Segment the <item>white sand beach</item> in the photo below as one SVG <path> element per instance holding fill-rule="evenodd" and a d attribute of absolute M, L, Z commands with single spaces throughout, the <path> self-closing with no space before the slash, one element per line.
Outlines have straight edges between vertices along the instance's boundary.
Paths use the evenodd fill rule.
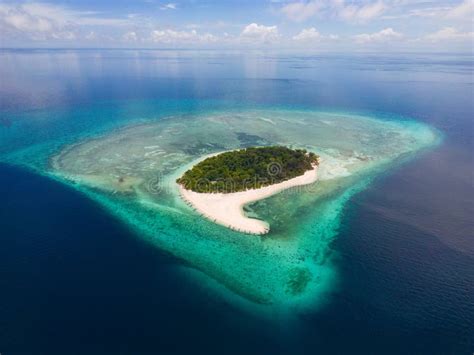
<path fill-rule="evenodd" d="M 232 193 L 199 193 L 185 189 L 179 184 L 180 196 L 192 207 L 199 213 L 206 218 L 214 222 L 235 230 L 245 233 L 259 235 L 268 233 L 270 229 L 268 223 L 260 220 L 249 218 L 244 215 L 243 206 L 255 201 L 267 198 L 289 188 L 299 186 L 311 184 L 317 180 L 317 173 L 318 167 L 316 166 L 311 170 L 309 170 L 302 175 L 280 183 L 256 189 Z"/>

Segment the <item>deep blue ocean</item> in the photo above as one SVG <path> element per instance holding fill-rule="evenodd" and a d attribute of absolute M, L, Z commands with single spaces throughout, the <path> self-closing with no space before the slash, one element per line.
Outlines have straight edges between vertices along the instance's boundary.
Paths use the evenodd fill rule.
<path fill-rule="evenodd" d="M 123 117 L 129 102 L 151 99 L 186 105 L 189 112 L 198 101 L 254 105 L 278 105 L 334 110 L 393 113 L 425 122 L 437 129 L 444 138 L 438 146 L 406 164 L 376 179 L 367 189 L 353 197 L 345 207 L 343 223 L 332 246 L 338 253 L 337 266 L 341 275 L 340 284 L 325 307 L 302 314 L 297 325 L 268 327 L 266 322 L 212 296 L 207 289 L 176 275 L 175 266 L 183 262 L 143 241 L 99 205 L 73 189 L 24 168 L 1 163 L 0 169 L 0 354 L 157 354 L 161 353 L 212 354 L 473 354 L 474 346 L 474 60 L 471 54 L 327 54 L 315 55 L 281 52 L 110 50 L 0 50 L 0 153 L 48 140 L 61 127 L 88 125 L 92 122 L 77 122 L 76 112 L 87 106 L 106 103 L 115 105 L 117 116 L 107 115 L 109 121 Z M 19 120 L 31 120 L 36 131 L 26 138 L 11 139 Z M 61 116 L 43 114 L 61 111 Z"/>

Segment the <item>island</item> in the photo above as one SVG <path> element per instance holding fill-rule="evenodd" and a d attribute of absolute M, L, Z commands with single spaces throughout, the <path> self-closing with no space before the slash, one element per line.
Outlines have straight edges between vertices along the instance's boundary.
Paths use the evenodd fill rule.
<path fill-rule="evenodd" d="M 93 200 L 149 244 L 161 249 L 183 261 L 178 269 L 204 287 L 208 287 L 232 302 L 251 305 L 250 311 L 254 311 L 256 303 L 264 305 L 263 312 L 318 306 L 337 283 L 331 245 L 337 237 L 347 202 L 357 193 L 369 186 L 376 177 L 415 158 L 440 142 L 440 134 L 424 123 L 397 116 L 370 115 L 342 112 L 328 112 L 294 108 L 247 108 L 244 104 L 234 109 L 212 107 L 212 111 L 199 101 L 189 111 L 181 109 L 190 105 L 187 101 L 170 111 L 166 105 L 165 117 L 140 116 L 123 125 L 117 121 L 117 126 L 97 131 L 95 125 L 87 128 L 87 134 L 74 136 L 67 140 L 35 145 L 34 150 L 21 150 L 9 157 L 9 161 L 27 166 L 69 186 Z M 179 191 L 190 198 L 200 196 L 194 202 L 221 208 L 221 216 L 213 215 L 222 224 L 228 224 L 241 230 L 258 230 L 265 233 L 265 222 L 243 217 L 238 227 L 233 216 L 241 214 L 239 202 L 267 196 L 280 189 L 278 183 L 257 188 L 258 196 L 245 196 L 249 191 L 202 193 L 185 188 L 175 182 L 187 171 L 207 158 L 249 147 L 265 147 L 284 146 L 292 148 L 303 148 L 320 156 L 318 168 L 281 182 L 282 190 L 287 184 L 311 182 L 318 178 L 313 184 L 291 188 L 264 200 L 257 201 L 255 212 L 272 227 L 270 233 L 262 236 L 249 236 L 208 221 L 184 203 Z M 279 165 L 273 164 L 267 168 L 274 174 Z M 229 200 L 234 193 L 238 202 L 234 205 Z M 228 199 L 219 202 L 220 195 Z M 250 218 L 258 216 L 246 212 Z"/>
<path fill-rule="evenodd" d="M 253 147 L 225 152 L 205 158 L 188 170 L 176 181 L 179 185 L 180 193 L 185 202 L 206 218 L 214 222 L 240 232 L 261 235 L 269 232 L 269 226 L 266 222 L 248 217 L 244 214 L 243 206 L 252 202 L 263 199 L 292 187 L 310 184 L 317 180 L 317 167 L 319 163 L 319 158 L 314 152 L 308 152 L 304 149 L 293 149 L 283 146 L 269 146 L 265 147 Z"/>

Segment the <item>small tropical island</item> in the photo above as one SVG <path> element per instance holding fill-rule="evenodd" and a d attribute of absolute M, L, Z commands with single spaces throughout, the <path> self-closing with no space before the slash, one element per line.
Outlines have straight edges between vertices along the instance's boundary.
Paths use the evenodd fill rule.
<path fill-rule="evenodd" d="M 304 174 L 307 170 L 312 170 L 318 163 L 318 157 L 315 153 L 300 149 L 293 150 L 283 146 L 271 146 L 269 147 L 254 147 L 233 151 L 225 152 L 205 159 L 186 172 L 183 176 L 177 179 L 177 183 L 182 185 L 186 189 L 202 193 L 229 193 L 247 190 L 251 188 L 257 189 L 266 186 L 282 182 Z"/>
<path fill-rule="evenodd" d="M 271 146 L 267 147 L 253 147 L 221 153 L 201 160 L 188 170 L 177 180 L 182 198 L 193 208 L 202 215 L 214 222 L 235 230 L 250 234 L 264 234 L 269 232 L 269 225 L 263 221 L 246 217 L 243 211 L 244 205 L 270 196 L 292 187 L 310 184 L 317 180 L 317 168 L 319 164 L 319 158 L 315 153 L 300 149 L 293 149 L 283 146 Z"/>

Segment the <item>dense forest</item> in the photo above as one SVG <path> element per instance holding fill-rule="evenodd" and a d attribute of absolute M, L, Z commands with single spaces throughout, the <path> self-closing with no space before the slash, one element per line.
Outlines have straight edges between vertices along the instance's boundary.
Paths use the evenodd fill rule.
<path fill-rule="evenodd" d="M 195 192 L 208 193 L 214 193 L 219 192 L 228 193 L 266 186 L 281 182 L 301 175 L 318 163 L 318 156 L 303 149 L 292 149 L 282 146 L 272 146 L 268 147 L 255 147 L 222 153 L 204 160 L 186 172 L 176 182 Z"/>

